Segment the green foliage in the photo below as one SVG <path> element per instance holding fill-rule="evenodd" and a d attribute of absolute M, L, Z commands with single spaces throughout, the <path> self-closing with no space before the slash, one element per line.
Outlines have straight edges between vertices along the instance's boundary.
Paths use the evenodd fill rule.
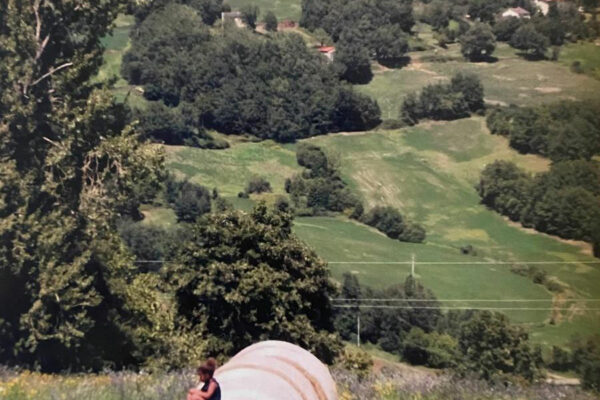
<path fill-rule="evenodd" d="M 450 335 L 436 332 L 426 333 L 421 329 L 415 326 L 408 334 L 404 340 L 402 353 L 403 359 L 415 365 L 423 365 L 435 368 L 448 368 L 456 366 L 459 357 L 457 340 Z"/>
<path fill-rule="evenodd" d="M 336 53 L 335 57 L 340 76 L 352 83 L 368 83 L 373 76 L 370 67 L 370 59 L 374 58 L 383 63 L 394 63 L 404 55 L 408 49 L 407 36 L 415 22 L 412 13 L 412 0 L 403 0 L 399 1 L 381 0 L 372 1 L 362 0 L 358 1 L 340 0 L 331 1 L 319 0 L 302 0 L 302 16 L 300 20 L 300 25 L 312 31 L 321 28 L 336 42 Z"/>
<path fill-rule="evenodd" d="M 600 153 L 600 115 L 598 111 L 599 104 L 595 101 L 582 102 L 572 101 L 562 101 L 548 105 L 520 108 L 516 107 L 500 108 L 493 111 L 487 116 L 487 123 L 492 133 L 508 136 L 512 147 L 523 153 L 536 153 L 550 158 L 554 161 L 584 159 L 589 160 L 595 155 Z"/>
<path fill-rule="evenodd" d="M 524 226 L 533 227 L 537 230 L 567 238 L 581 239 L 590 241 L 595 227 L 600 218 L 600 206 L 597 201 L 597 197 L 600 192 L 600 166 L 597 162 L 580 160 L 563 162 L 553 164 L 549 172 L 531 177 L 509 162 L 497 161 L 487 166 L 481 174 L 478 190 L 482 203 L 516 221 L 520 221 Z"/>
<path fill-rule="evenodd" d="M 472 61 L 481 60 L 490 57 L 494 50 L 496 45 L 496 39 L 490 25 L 480 23 L 472 26 L 465 34 L 460 37 L 461 49 L 463 56 Z"/>
<path fill-rule="evenodd" d="M 372 226 L 384 233 L 390 238 L 408 242 L 419 243 L 425 239 L 425 229 L 419 225 L 406 222 L 398 210 L 392 207 L 385 207 L 377 206 L 367 212 L 360 220 L 370 226 Z"/>
<path fill-rule="evenodd" d="M 249 214 L 231 210 L 205 217 L 193 226 L 190 238 L 182 244 L 174 261 L 165 267 L 164 274 L 176 298 L 180 317 L 190 325 L 190 329 L 204 338 L 208 349 L 212 354 L 232 355 L 256 341 L 268 338 L 290 341 L 310 350 L 325 362 L 331 362 L 340 349 L 339 338 L 333 334 L 332 313 L 329 298 L 335 294 L 326 264 L 291 233 L 292 215 L 278 210 L 269 210 L 261 203 Z"/>
<path fill-rule="evenodd" d="M 583 339 L 579 338 L 574 339 L 571 346 L 572 352 L 572 361 L 576 369 L 580 374 L 582 378 L 582 385 L 584 388 L 600 392 L 600 336 L 596 334 Z"/>
<path fill-rule="evenodd" d="M 272 11 L 268 11 L 265 16 L 264 18 L 265 28 L 266 30 L 272 32 L 276 32 L 278 28 L 278 23 L 277 18 L 273 12 Z"/>
<path fill-rule="evenodd" d="M 566 350 L 558 346 L 552 346 L 552 356 L 550 364 L 549 362 L 549 367 L 557 371 L 567 371 L 573 368 L 571 358 L 571 354 Z"/>
<path fill-rule="evenodd" d="M 258 18 L 260 11 L 256 5 L 248 4 L 241 8 L 242 18 L 243 22 L 253 30 L 256 28 L 256 22 Z"/>
<path fill-rule="evenodd" d="M 170 145 L 183 145 L 203 148 L 220 149 L 229 147 L 228 142 L 215 140 L 201 127 L 195 127 L 194 118 L 183 114 L 189 114 L 194 112 L 185 105 L 175 108 L 165 106 L 162 102 L 152 102 L 143 110 L 137 110 L 137 118 L 139 122 L 139 129 L 142 134 L 142 138 L 150 140 L 154 142 L 163 143 Z"/>
<path fill-rule="evenodd" d="M 182 110 L 187 125 L 202 133 L 205 126 L 229 134 L 251 134 L 261 138 L 287 142 L 328 132 L 369 129 L 380 122 L 378 105 L 364 96 L 352 91 L 351 87 L 341 84 L 333 69 L 296 34 L 260 36 L 244 30 L 232 29 L 210 35 L 197 14 L 187 6 L 172 4 L 163 9 L 158 9 L 143 20 L 133 36 L 131 48 L 123 60 L 123 73 L 131 83 L 144 85 L 145 95 L 150 100 L 162 99 L 168 106 L 183 103 Z"/>
<path fill-rule="evenodd" d="M 510 17 L 508 18 L 503 18 L 496 22 L 493 27 L 493 33 L 498 41 L 508 42 L 516 31 L 523 25 L 523 21 L 519 18 Z"/>
<path fill-rule="evenodd" d="M 525 53 L 538 58 L 543 58 L 546 51 L 550 43 L 547 37 L 538 32 L 533 24 L 524 24 L 515 31 L 510 40 L 510 46 L 519 50 L 523 50 Z"/>
<path fill-rule="evenodd" d="M 312 35 L 316 41 L 319 46 L 322 46 L 331 45 L 333 42 L 331 38 L 327 32 L 322 28 L 316 28 L 312 33 Z"/>
<path fill-rule="evenodd" d="M 336 162 L 325 154 L 323 150 L 316 146 L 309 144 L 299 144 L 296 155 L 298 164 L 306 168 L 304 172 L 286 180 L 284 189 L 289 193 L 296 208 L 312 215 L 318 214 L 328 210 L 338 212 L 350 209 L 355 209 L 362 205 L 360 201 L 350 190 L 340 176 Z"/>
<path fill-rule="evenodd" d="M 365 297 L 370 298 L 394 299 L 393 304 L 403 308 L 368 308 L 360 309 L 361 323 L 361 338 L 372 343 L 377 343 L 383 350 L 398 354 L 402 352 L 403 341 L 410 330 L 417 327 L 426 332 L 433 332 L 441 317 L 441 313 L 439 309 L 439 304 L 431 291 L 423 287 L 421 283 L 409 276 L 402 285 L 391 286 L 382 291 L 367 289 L 361 290 Z M 429 309 L 411 308 L 423 305 L 425 300 Z M 408 299 L 403 301 L 400 299 Z"/>
<path fill-rule="evenodd" d="M 485 379 L 491 379 L 498 376 L 517 375 L 529 380 L 534 380 L 540 376 L 541 360 L 537 352 L 532 349 L 528 342 L 528 335 L 522 328 L 511 325 L 505 315 L 486 311 L 476 313 L 472 318 L 463 324 L 458 340 L 459 349 L 463 356 L 460 367 L 466 371 L 473 372 Z"/>
<path fill-rule="evenodd" d="M 411 93 L 406 96 L 401 107 L 400 116 L 407 124 L 416 124 L 420 119 L 429 118 L 436 120 L 449 120 L 466 117 L 472 112 L 478 111 L 484 109 L 483 92 L 483 88 L 477 76 L 472 74 L 464 73 L 466 74 L 458 73 L 452 79 L 450 84 L 438 83 L 425 86 L 422 90 L 420 94 Z"/>
<path fill-rule="evenodd" d="M 271 186 L 268 180 L 263 177 L 253 177 L 248 183 L 246 187 L 245 192 L 249 194 L 252 193 L 256 193 L 271 192 L 272 190 Z"/>
<path fill-rule="evenodd" d="M 365 378 L 370 374 L 373 366 L 373 359 L 369 353 L 359 348 L 346 347 L 340 356 L 339 363 L 347 370 L 351 371 L 360 378 Z"/>
<path fill-rule="evenodd" d="M 111 92 L 90 83 L 102 62 L 101 37 L 105 36 L 123 5 L 120 1 L 89 2 L 85 1 L 59 2 L 13 1 L 0 5 L 0 116 L 0 286 L 0 341 L 5 351 L 0 352 L 0 362 L 55 371 L 65 369 L 100 369 L 105 366 L 135 365 L 145 361 L 147 346 L 160 346 L 157 340 L 144 336 L 144 332 L 164 331 L 155 324 L 159 318 L 168 326 L 170 304 L 166 301 L 162 312 L 151 314 L 146 306 L 130 301 L 143 276 L 137 276 L 132 257 L 116 232 L 116 222 L 124 216 L 139 216 L 138 205 L 158 192 L 162 155 L 156 148 L 142 144 L 128 122 L 128 112 L 123 105 L 114 102 Z M 158 296 L 157 287 L 145 287 L 148 296 Z"/>

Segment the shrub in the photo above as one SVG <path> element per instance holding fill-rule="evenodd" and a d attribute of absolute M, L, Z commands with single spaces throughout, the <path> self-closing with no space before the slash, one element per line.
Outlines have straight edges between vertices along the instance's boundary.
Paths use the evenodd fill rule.
<path fill-rule="evenodd" d="M 246 194 L 256 193 L 271 192 L 272 190 L 270 183 L 266 179 L 262 177 L 253 177 L 248 183 L 245 190 Z"/>

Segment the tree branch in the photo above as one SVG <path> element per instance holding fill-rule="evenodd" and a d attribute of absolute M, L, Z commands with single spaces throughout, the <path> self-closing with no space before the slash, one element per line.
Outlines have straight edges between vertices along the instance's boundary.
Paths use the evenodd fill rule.
<path fill-rule="evenodd" d="M 50 71 L 43 75 L 31 84 L 30 86 L 34 86 L 40 82 L 44 79 L 65 68 L 72 66 L 73 64 L 72 62 L 68 62 L 50 70 Z"/>

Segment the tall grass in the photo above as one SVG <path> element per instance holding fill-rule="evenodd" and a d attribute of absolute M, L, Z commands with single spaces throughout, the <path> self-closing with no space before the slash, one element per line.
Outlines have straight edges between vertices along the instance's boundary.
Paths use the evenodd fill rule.
<path fill-rule="evenodd" d="M 339 400 L 435 400 L 450 399 L 473 400 L 507 400 L 511 399 L 544 400 L 575 399 L 588 400 L 599 398 L 576 387 L 556 386 L 545 384 L 525 386 L 514 384 L 499 384 L 494 385 L 478 380 L 455 378 L 451 375 L 409 370 L 382 369 L 379 373 L 360 379 L 356 373 L 334 367 L 331 372 L 338 385 Z M 194 374 L 187 371 L 153 374 L 127 372 L 94 374 L 53 375 L 24 371 L 18 372 L 0 367 L 0 399 L 5 400 L 184 400 L 188 389 L 196 384 Z"/>

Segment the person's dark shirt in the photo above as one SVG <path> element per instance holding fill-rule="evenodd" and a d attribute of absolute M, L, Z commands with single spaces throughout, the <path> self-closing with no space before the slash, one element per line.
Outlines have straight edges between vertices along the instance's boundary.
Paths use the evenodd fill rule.
<path fill-rule="evenodd" d="M 221 400 L 221 395 L 220 386 L 218 382 L 213 378 L 212 377 L 209 381 L 205 382 L 203 386 L 200 390 L 200 391 L 205 392 L 207 392 L 211 381 L 215 382 L 217 386 L 213 394 L 208 400 Z"/>

